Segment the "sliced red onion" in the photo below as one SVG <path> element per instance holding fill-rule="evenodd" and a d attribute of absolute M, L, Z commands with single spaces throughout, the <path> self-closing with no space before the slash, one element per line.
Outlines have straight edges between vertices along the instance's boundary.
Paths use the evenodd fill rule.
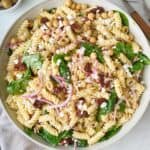
<path fill-rule="evenodd" d="M 56 75 L 57 76 L 52 76 L 60 85 L 62 87 L 66 87 L 66 83 L 63 77 Z"/>
<path fill-rule="evenodd" d="M 68 92 L 67 90 L 68 96 L 67 98 L 63 103 L 59 104 L 54 105 L 56 104 L 53 105 L 53 103 L 47 99 L 43 98 L 38 98 L 37 95 L 29 94 L 31 95 L 23 95 L 24 98 L 35 100 L 43 102 L 50 105 L 49 109 L 50 108 L 51 109 L 55 109 L 60 108 L 66 106 L 71 99 L 72 95 L 72 85 L 69 85 L 68 88 Z"/>
<path fill-rule="evenodd" d="M 40 69 L 38 72 L 38 77 L 40 81 L 40 82 L 43 86 L 44 76 L 43 78 L 43 74 Z"/>

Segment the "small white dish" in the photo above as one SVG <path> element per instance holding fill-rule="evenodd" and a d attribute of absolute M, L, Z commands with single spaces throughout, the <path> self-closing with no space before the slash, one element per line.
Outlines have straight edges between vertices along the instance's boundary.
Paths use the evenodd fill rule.
<path fill-rule="evenodd" d="M 150 0 L 144 0 L 146 4 L 146 6 L 150 11 Z"/>
<path fill-rule="evenodd" d="M 0 9 L 0 13 L 3 12 L 11 12 L 17 8 L 20 4 L 22 1 L 23 0 L 17 0 L 17 1 L 12 7 L 5 9 Z"/>

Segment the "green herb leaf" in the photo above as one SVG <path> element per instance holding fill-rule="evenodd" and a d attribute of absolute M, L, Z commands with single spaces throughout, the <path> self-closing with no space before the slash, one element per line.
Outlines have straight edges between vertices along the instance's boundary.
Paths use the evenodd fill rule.
<path fill-rule="evenodd" d="M 41 128 L 39 132 L 38 134 L 37 132 L 38 136 L 39 136 L 45 141 L 52 145 L 57 146 L 59 142 L 58 137 L 51 134 L 47 131 L 45 129 Z"/>
<path fill-rule="evenodd" d="M 16 95 L 24 93 L 26 90 L 26 88 L 28 84 L 28 82 L 31 76 L 31 71 L 28 69 L 23 75 L 21 79 L 15 80 L 11 82 L 7 85 L 7 91 L 9 94 Z"/>
<path fill-rule="evenodd" d="M 150 58 L 149 58 L 144 54 L 141 52 L 139 52 L 138 55 L 139 61 L 143 63 L 145 65 L 149 65 L 150 63 Z"/>
<path fill-rule="evenodd" d="M 98 61 L 102 63 L 104 63 L 104 59 L 100 49 L 96 49 L 95 52 L 97 56 Z"/>
<path fill-rule="evenodd" d="M 114 126 L 107 132 L 106 133 L 104 136 L 105 137 L 103 137 L 99 140 L 100 142 L 103 141 L 110 139 L 110 138 L 119 132 L 122 126 L 119 127 L 115 125 L 116 126 Z"/>
<path fill-rule="evenodd" d="M 123 113 L 124 112 L 125 112 L 126 107 L 126 103 L 127 102 L 123 101 L 119 104 L 120 109 L 119 107 L 119 111 Z"/>
<path fill-rule="evenodd" d="M 144 54 L 141 52 L 140 51 L 137 55 L 137 59 L 136 57 L 137 60 L 133 63 L 132 68 L 129 68 L 132 73 L 143 70 L 145 66 L 145 65 L 149 65 L 150 63 L 150 58 L 149 58 Z"/>
<path fill-rule="evenodd" d="M 55 54 L 53 57 L 53 62 L 56 63 L 59 61 L 64 61 L 64 57 L 67 55 L 63 53 L 61 54 Z"/>
<path fill-rule="evenodd" d="M 64 57 L 70 55 L 68 54 L 57 54 L 53 56 L 53 62 L 56 63 L 59 61 L 60 61 L 59 66 L 59 72 L 62 77 L 68 82 L 72 81 L 71 80 L 71 74 L 68 66 L 68 62 L 64 59 Z"/>
<path fill-rule="evenodd" d="M 117 11 L 120 15 L 122 23 L 122 25 L 127 26 L 129 26 L 129 22 L 127 16 L 123 13 L 119 11 Z"/>
<path fill-rule="evenodd" d="M 33 129 L 25 127 L 24 126 L 24 131 L 30 136 L 34 133 L 33 130 Z"/>
<path fill-rule="evenodd" d="M 41 55 L 39 54 L 29 54 L 31 55 L 27 55 L 23 56 L 23 61 L 29 69 L 30 67 L 33 72 L 37 72 L 37 70 L 39 70 L 42 66 L 43 61 Z"/>
<path fill-rule="evenodd" d="M 62 61 L 59 66 L 59 72 L 62 77 L 68 82 L 72 81 L 71 80 L 71 74 L 68 66 L 66 61 Z"/>
<path fill-rule="evenodd" d="M 46 115 L 44 114 L 48 114 L 50 113 L 46 110 L 44 110 L 43 114 Z"/>
<path fill-rule="evenodd" d="M 73 133 L 72 130 L 66 130 L 62 132 L 61 132 L 58 137 L 59 137 L 59 141 L 60 141 L 67 138 L 71 138 Z"/>
<path fill-rule="evenodd" d="M 87 140 L 85 140 L 77 139 L 77 146 L 80 147 L 87 147 L 88 145 L 88 144 Z"/>
<path fill-rule="evenodd" d="M 125 54 L 126 55 L 128 59 L 133 60 L 133 58 L 137 55 L 133 52 L 132 45 L 131 44 L 122 42 L 118 42 L 116 45 L 116 48 L 114 50 L 115 55 L 117 55 L 117 56 L 121 53 Z"/>
<path fill-rule="evenodd" d="M 57 8 L 51 8 L 53 9 L 49 9 L 48 12 L 51 13 L 55 13 L 56 9 Z"/>
<path fill-rule="evenodd" d="M 90 56 L 92 52 L 93 53 L 96 53 L 97 58 L 99 62 L 104 63 L 104 59 L 101 51 L 101 47 L 100 49 L 97 45 L 93 45 L 89 43 L 82 43 L 82 45 L 85 49 L 84 55 L 86 56 Z"/>
<path fill-rule="evenodd" d="M 50 144 L 56 146 L 64 139 L 73 137 L 72 136 L 72 130 L 65 131 L 61 132 L 58 136 L 55 136 L 51 134 L 47 131 L 45 129 L 41 128 L 38 134 L 41 138 Z"/>
<path fill-rule="evenodd" d="M 11 56 L 13 52 L 14 51 L 10 48 L 9 48 L 7 53 L 9 57 L 10 56 Z"/>
<path fill-rule="evenodd" d="M 96 120 L 99 121 L 101 120 L 101 116 L 104 115 L 106 115 L 108 112 L 108 107 L 107 109 L 108 105 L 107 107 L 108 103 L 107 103 L 106 107 L 103 108 L 99 107 L 98 110 L 96 117 Z"/>
<path fill-rule="evenodd" d="M 133 73 L 144 69 L 144 64 L 142 62 L 138 61 L 137 61 L 133 63 L 132 68 L 129 68 L 129 70 Z"/>
<path fill-rule="evenodd" d="M 104 115 L 105 115 L 110 112 L 114 110 L 115 105 L 117 101 L 117 95 L 115 91 L 116 90 L 112 90 L 111 94 L 107 102 L 106 106 L 102 108 L 100 106 L 98 109 L 96 117 L 96 120 L 99 121 L 101 120 L 101 116 Z"/>
<path fill-rule="evenodd" d="M 115 91 L 116 90 L 112 90 L 111 94 L 108 100 L 107 112 L 110 112 L 114 110 L 115 105 L 117 101 L 117 95 Z"/>

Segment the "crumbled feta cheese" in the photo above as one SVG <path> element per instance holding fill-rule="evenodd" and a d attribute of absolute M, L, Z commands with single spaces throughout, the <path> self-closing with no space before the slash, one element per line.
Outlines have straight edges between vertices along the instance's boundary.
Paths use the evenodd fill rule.
<path fill-rule="evenodd" d="M 107 103 L 105 102 L 103 102 L 100 107 L 103 108 L 105 108 L 107 105 Z"/>
<path fill-rule="evenodd" d="M 101 92 L 106 92 L 106 90 L 107 89 L 103 88 L 102 87 Z"/>
<path fill-rule="evenodd" d="M 43 24 L 40 29 L 44 32 L 46 30 L 48 30 L 48 27 L 44 24 Z"/>
<path fill-rule="evenodd" d="M 62 112 L 60 112 L 59 115 L 60 117 L 64 117 L 64 113 Z"/>
<path fill-rule="evenodd" d="M 59 66 L 61 62 L 61 59 L 57 59 L 59 60 L 55 63 Z"/>
<path fill-rule="evenodd" d="M 82 106 L 83 108 L 82 103 L 78 103 L 78 105 L 77 106 L 79 110 L 82 110 Z"/>
<path fill-rule="evenodd" d="M 74 18 L 75 17 L 69 14 L 67 16 L 68 21 L 69 20 L 73 20 Z"/>
<path fill-rule="evenodd" d="M 62 21 L 60 19 L 59 21 L 59 28 L 63 27 L 64 26 Z"/>
<path fill-rule="evenodd" d="M 19 79 L 23 76 L 22 75 L 21 73 L 17 73 L 16 76 L 17 79 Z"/>
<path fill-rule="evenodd" d="M 56 41 L 55 40 L 54 38 L 49 38 L 49 43 L 52 44 Z"/>
<path fill-rule="evenodd" d="M 80 56 L 84 55 L 85 49 L 86 48 L 82 47 L 81 48 L 77 50 L 77 52 Z"/>
<path fill-rule="evenodd" d="M 19 60 L 17 59 L 15 59 L 14 62 L 14 64 L 18 64 Z"/>
<path fill-rule="evenodd" d="M 91 76 L 93 79 L 98 80 L 99 78 L 98 74 L 95 72 L 96 73 L 92 73 Z"/>
<path fill-rule="evenodd" d="M 44 49 L 44 45 L 40 44 L 38 46 L 40 50 Z"/>
<path fill-rule="evenodd" d="M 87 110 L 87 105 L 85 103 L 82 108 L 82 110 Z"/>
<path fill-rule="evenodd" d="M 87 77 L 85 80 L 86 83 L 92 83 L 92 81 L 90 77 Z"/>

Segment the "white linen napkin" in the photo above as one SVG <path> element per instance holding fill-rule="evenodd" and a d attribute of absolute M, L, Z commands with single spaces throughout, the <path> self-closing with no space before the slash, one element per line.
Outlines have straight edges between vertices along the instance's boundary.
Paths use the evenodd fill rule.
<path fill-rule="evenodd" d="M 37 145 L 31 141 L 29 140 L 20 133 L 17 130 L 15 126 L 14 128 L 14 125 L 10 122 L 5 113 L 4 111 L 3 113 L 1 106 L 0 107 L 0 150 L 44 150 L 43 148 Z"/>

